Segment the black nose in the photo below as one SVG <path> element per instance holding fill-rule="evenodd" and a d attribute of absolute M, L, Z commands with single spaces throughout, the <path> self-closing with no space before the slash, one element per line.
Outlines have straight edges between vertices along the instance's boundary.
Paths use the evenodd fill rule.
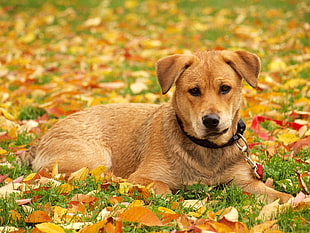
<path fill-rule="evenodd" d="M 216 114 L 208 114 L 202 117 L 202 121 L 206 128 L 213 129 L 217 127 L 219 123 L 220 119 L 220 117 Z"/>

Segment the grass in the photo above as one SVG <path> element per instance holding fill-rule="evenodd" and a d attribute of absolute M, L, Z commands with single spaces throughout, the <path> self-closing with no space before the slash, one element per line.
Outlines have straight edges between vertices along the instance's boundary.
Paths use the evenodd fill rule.
<path fill-rule="evenodd" d="M 207 49 L 245 49 L 256 53 L 262 58 L 262 71 L 259 81 L 263 86 L 261 90 L 253 91 L 245 86 L 245 107 L 241 114 L 249 126 L 254 115 L 267 116 L 284 122 L 309 121 L 309 115 L 291 116 L 292 111 L 309 112 L 309 66 L 306 59 L 310 46 L 306 30 L 309 17 L 305 1 L 264 0 L 212 1 L 187 0 L 173 1 L 132 0 L 106 1 L 92 0 L 88 1 L 34 0 L 0 1 L 0 23 L 2 30 L 0 41 L 4 46 L 0 51 L 0 161 L 0 175 L 8 175 L 0 187 L 21 176 L 27 176 L 33 172 L 28 166 L 16 164 L 16 156 L 27 148 L 59 118 L 48 112 L 51 108 L 66 113 L 99 103 L 120 102 L 148 102 L 157 103 L 167 101 L 167 96 L 161 96 L 155 75 L 154 64 L 158 58 L 172 54 Z M 227 185 L 210 187 L 199 184 L 185 187 L 175 194 L 165 198 L 154 195 L 144 198 L 140 192 L 122 193 L 119 188 L 122 182 L 108 178 L 100 181 L 89 175 L 83 180 L 75 181 L 73 191 L 67 192 L 53 187 L 51 183 L 41 184 L 33 183 L 28 191 L 19 192 L 0 198 L 0 226 L 14 226 L 31 233 L 36 224 L 24 222 L 25 218 L 34 210 L 44 210 L 53 216 L 48 210 L 57 206 L 68 209 L 73 204 L 69 202 L 75 194 L 87 194 L 91 192 L 96 199 L 91 205 L 84 204 L 86 211 L 81 220 L 96 223 L 98 214 L 105 208 L 112 208 L 115 212 L 123 210 L 127 204 L 140 200 L 157 215 L 161 206 L 188 216 L 198 214 L 198 209 L 184 205 L 184 201 L 189 199 L 208 200 L 198 218 L 208 218 L 209 212 L 217 212 L 229 207 L 235 207 L 239 214 L 239 221 L 245 223 L 249 229 L 262 222 L 256 219 L 264 205 L 256 197 L 245 194 L 237 187 Z M 292 151 L 288 143 L 279 140 L 279 135 L 288 134 L 304 140 L 307 135 L 286 125 L 280 127 L 269 120 L 260 125 L 274 141 L 267 142 L 249 128 L 248 143 L 258 143 L 250 152 L 264 164 L 265 178 L 273 178 L 275 189 L 295 195 L 303 190 L 295 173 L 303 174 L 305 186 L 310 187 L 309 147 L 305 146 L 296 152 Z M 290 208 L 276 217 L 278 228 L 284 232 L 307 232 L 310 227 L 309 204 L 301 205 L 297 208 Z M 153 232 L 180 230 L 179 222 L 174 220 L 162 227 L 152 227 L 130 222 L 123 222 L 123 232 Z M 135 94 L 130 85 L 139 79 L 132 74 L 137 71 L 146 71 L 148 75 L 147 90 Z M 110 90 L 102 89 L 95 84 L 115 81 L 124 82 L 124 88 Z M 16 200 L 31 198 L 32 203 L 22 206 L 17 205 Z M 40 124 L 36 127 L 27 130 L 24 125 L 32 120 Z M 85 26 L 88 19 L 102 20 L 94 25 Z M 119 197 L 123 200 L 118 203 L 111 202 L 111 197 Z M 56 178 L 62 184 L 68 184 L 64 179 Z M 259 110 L 254 110 L 257 105 L 265 106 Z M 276 145 L 273 151 L 270 145 Z"/>

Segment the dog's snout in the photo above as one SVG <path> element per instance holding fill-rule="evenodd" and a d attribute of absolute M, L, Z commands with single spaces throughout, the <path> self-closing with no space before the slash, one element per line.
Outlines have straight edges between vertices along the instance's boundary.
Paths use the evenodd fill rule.
<path fill-rule="evenodd" d="M 216 114 L 208 114 L 204 116 L 203 115 L 202 121 L 204 125 L 206 128 L 213 129 L 217 127 L 220 121 L 220 117 Z"/>

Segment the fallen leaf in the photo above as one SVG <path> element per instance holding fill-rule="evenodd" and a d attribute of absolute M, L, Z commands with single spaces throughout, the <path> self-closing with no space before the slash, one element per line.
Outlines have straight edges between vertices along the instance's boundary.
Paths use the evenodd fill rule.
<path fill-rule="evenodd" d="M 53 223 L 40 223 L 42 224 L 37 224 L 36 227 L 37 228 L 42 232 L 47 233 L 65 233 L 64 229 L 61 227 Z"/>
<path fill-rule="evenodd" d="M 100 230 L 102 230 L 107 222 L 107 220 L 104 220 L 100 221 L 94 224 L 86 226 L 87 227 L 82 228 L 79 232 L 80 233 L 96 233 L 103 232 Z"/>
<path fill-rule="evenodd" d="M 79 170 L 74 172 L 70 174 L 70 176 L 68 180 L 70 182 L 78 181 L 82 181 L 86 179 L 89 172 L 89 169 L 85 167 L 80 169 Z"/>
<path fill-rule="evenodd" d="M 147 208 L 139 206 L 137 207 L 133 207 L 126 210 L 121 214 L 118 217 L 124 221 L 135 222 L 140 223 L 147 226 L 163 226 L 163 224 L 160 220 L 152 211 Z"/>
<path fill-rule="evenodd" d="M 286 145 L 296 142 L 299 139 L 297 135 L 288 133 L 286 133 L 278 135 L 277 140 L 281 142 Z"/>
<path fill-rule="evenodd" d="M 266 221 L 260 224 L 256 225 L 252 228 L 251 227 L 250 233 L 254 233 L 267 232 L 265 231 L 272 229 L 275 225 L 277 228 L 276 222 L 277 224 L 277 220 L 272 220 L 274 221 Z"/>
<path fill-rule="evenodd" d="M 39 210 L 33 212 L 25 218 L 25 222 L 30 223 L 35 223 L 50 222 L 52 220 L 46 212 Z"/>
<path fill-rule="evenodd" d="M 232 207 L 231 206 L 229 212 L 222 216 L 225 218 L 225 219 L 231 222 L 238 222 L 239 213 L 238 212 L 236 208 Z"/>
<path fill-rule="evenodd" d="M 264 206 L 260 212 L 258 218 L 257 216 L 257 220 L 267 221 L 272 220 L 277 216 L 282 213 L 286 212 L 287 209 L 291 207 L 292 207 L 292 205 L 288 203 L 282 204 L 283 205 L 279 204 L 280 199 L 277 200 Z"/>
<path fill-rule="evenodd" d="M 29 204 L 30 203 L 32 199 L 19 199 L 21 200 L 16 200 L 17 205 L 22 205 Z"/>

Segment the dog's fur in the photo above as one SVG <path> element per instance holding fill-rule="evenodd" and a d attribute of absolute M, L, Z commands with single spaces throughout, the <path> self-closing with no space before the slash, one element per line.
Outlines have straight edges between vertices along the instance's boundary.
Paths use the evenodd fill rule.
<path fill-rule="evenodd" d="M 167 93 L 175 83 L 175 90 L 171 101 L 162 105 L 142 104 L 111 104 L 94 106 L 73 114 L 57 122 L 38 142 L 22 155 L 22 160 L 31 165 L 35 171 L 47 166 L 50 170 L 57 161 L 61 172 L 70 173 L 83 167 L 94 168 L 100 165 L 104 165 L 116 175 L 127 178 L 130 182 L 145 185 L 153 183 L 153 187 L 156 193 L 165 194 L 180 188 L 183 184 L 187 185 L 199 182 L 209 185 L 224 184 L 232 180 L 245 191 L 250 193 L 265 195 L 269 201 L 280 198 L 284 203 L 292 197 L 288 194 L 282 193 L 268 187 L 263 183 L 256 179 L 243 154 L 236 144 L 218 149 L 211 149 L 200 146 L 191 141 L 181 129 L 176 116 L 181 120 L 185 132 L 194 137 L 208 140 L 218 145 L 224 145 L 236 132 L 241 100 L 242 79 L 246 80 L 252 87 L 256 88 L 260 65 L 260 59 L 255 55 L 245 51 L 207 51 L 191 54 L 181 54 L 169 56 L 161 59 L 157 62 L 157 75 L 163 94 Z M 205 118 L 210 115 L 217 117 L 218 121 L 215 127 L 206 127 Z"/>

